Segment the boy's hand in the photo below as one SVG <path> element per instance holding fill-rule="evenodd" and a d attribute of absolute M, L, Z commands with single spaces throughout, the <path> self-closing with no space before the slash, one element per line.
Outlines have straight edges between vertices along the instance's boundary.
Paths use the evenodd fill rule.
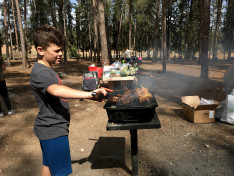
<path fill-rule="evenodd" d="M 99 102 L 101 99 L 101 102 L 103 98 L 101 97 L 105 97 L 107 95 L 107 91 L 106 90 L 101 88 L 102 89 L 97 89 L 93 91 L 92 91 L 94 95 L 93 94 L 93 98 L 98 100 Z"/>

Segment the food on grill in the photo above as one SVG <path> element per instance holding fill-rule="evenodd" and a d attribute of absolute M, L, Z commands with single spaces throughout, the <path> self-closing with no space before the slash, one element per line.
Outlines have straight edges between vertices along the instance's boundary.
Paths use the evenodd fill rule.
<path fill-rule="evenodd" d="M 115 96 L 114 96 L 110 98 L 110 102 L 114 104 L 118 103 L 119 101 L 119 97 Z"/>
<path fill-rule="evenodd" d="M 152 94 L 149 93 L 148 89 L 143 87 L 144 88 L 138 89 L 140 88 L 136 88 L 136 94 L 139 98 L 139 101 L 140 103 L 145 102 L 149 102 L 152 97 L 153 97 Z"/>
<path fill-rule="evenodd" d="M 156 100 L 154 96 L 153 97 L 153 92 L 148 93 L 148 89 L 141 88 L 139 89 L 114 90 L 116 91 L 109 93 L 109 97 L 104 107 L 104 109 L 106 109 L 108 117 L 108 122 L 119 123 L 132 122 L 136 123 L 139 122 L 146 122 L 150 121 L 153 117 L 155 113 L 155 109 L 158 105 Z M 127 102 L 131 99 L 130 103 Z M 139 95 L 138 97 L 137 95 L 137 91 Z M 122 104 L 124 103 L 128 103 L 128 104 Z M 139 102 L 141 101 L 142 103 Z"/>
<path fill-rule="evenodd" d="M 142 87 L 144 88 L 137 88 L 134 90 L 126 89 L 122 95 L 120 94 L 115 95 L 117 96 L 113 96 L 110 98 L 110 102 L 113 104 L 120 103 L 124 105 L 131 104 L 139 102 L 140 103 L 145 103 L 150 102 L 150 101 L 153 97 L 151 93 L 147 90 L 149 89 Z"/>

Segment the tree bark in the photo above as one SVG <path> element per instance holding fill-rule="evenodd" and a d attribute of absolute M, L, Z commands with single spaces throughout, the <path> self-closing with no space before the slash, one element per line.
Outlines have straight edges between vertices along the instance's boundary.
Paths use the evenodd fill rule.
<path fill-rule="evenodd" d="M 227 60 L 230 60 L 231 58 L 231 54 L 234 43 L 234 38 L 233 40 L 234 36 L 233 32 L 234 30 L 234 1 L 232 0 L 227 0 L 228 4 L 226 16 L 226 21 L 227 25 L 226 23 L 227 28 L 225 32 L 226 32 L 226 44 L 227 56 Z"/>
<path fill-rule="evenodd" d="M 93 14 L 94 30 L 94 57 L 98 63 L 99 61 L 100 63 L 100 59 L 99 46 L 99 40 L 98 33 L 97 18 L 97 5 L 96 0 L 92 0 L 93 8 Z"/>
<path fill-rule="evenodd" d="M 10 43 L 10 59 L 13 59 L 14 58 L 13 54 L 14 56 L 13 52 L 13 48 L 12 37 L 11 27 L 10 18 L 9 8 L 10 10 L 10 4 L 8 4 L 8 25 L 9 29 Z"/>
<path fill-rule="evenodd" d="M 166 23 L 167 29 L 167 35 L 166 40 L 167 38 L 167 45 L 166 43 L 167 48 L 166 46 L 167 50 L 167 59 L 170 59 L 170 30 L 171 16 L 171 4 L 170 0 L 167 0 L 167 11 L 168 17 L 166 17 L 167 19 L 167 25 Z"/>
<path fill-rule="evenodd" d="M 15 36 L 16 44 L 18 52 L 20 52 L 19 49 L 18 36 L 18 34 L 16 24 L 15 12 L 14 7 L 14 0 L 11 0 L 12 8 L 13 17 L 14 25 Z"/>
<path fill-rule="evenodd" d="M 155 62 L 158 57 L 158 36 L 159 22 L 160 4 L 160 0 L 157 0 L 156 11 L 155 27 L 154 36 L 154 50 L 153 54 L 154 52 L 153 58 L 153 62 Z"/>
<path fill-rule="evenodd" d="M 51 16 L 53 25 L 57 28 L 57 24 L 56 13 L 56 9 L 54 8 L 55 4 L 54 6 L 54 1 L 53 0 L 49 0 L 50 4 Z"/>
<path fill-rule="evenodd" d="M 89 20 L 88 24 L 89 38 L 89 46 L 90 44 L 89 53 L 89 57 L 93 63 L 92 50 L 92 42 L 91 29 L 91 23 Z M 90 12 L 88 12 L 88 19 L 92 19 L 90 17 Z"/>
<path fill-rule="evenodd" d="M 217 57 L 217 49 L 218 33 L 220 25 L 221 15 L 222 4 L 223 0 L 217 0 L 217 5 L 218 3 L 217 10 L 217 14 L 215 28 L 214 34 L 213 53 L 213 59 L 211 60 L 215 60 L 219 59 Z"/>
<path fill-rule="evenodd" d="M 28 1 L 24 0 L 24 27 L 25 41 L 25 45 L 26 59 L 28 62 L 27 57 L 28 59 L 28 54 L 27 41 L 28 41 L 27 36 L 27 3 L 26 2 Z"/>
<path fill-rule="evenodd" d="M 64 37 L 64 63 L 67 63 L 68 56 L 67 49 L 67 39 L 66 24 L 66 15 L 65 6 L 66 0 L 63 0 L 63 23 Z"/>
<path fill-rule="evenodd" d="M 162 0 L 162 55 L 163 59 L 162 66 L 163 66 L 162 71 L 165 72 L 166 72 L 166 67 L 167 53 L 166 38 L 166 16 L 167 12 L 165 11 L 167 11 L 166 6 L 167 2 L 166 0 Z"/>
<path fill-rule="evenodd" d="M 109 65 L 109 61 L 107 41 L 106 32 L 105 18 L 105 14 L 103 0 L 98 0 L 97 3 L 98 1 L 97 8 L 98 6 L 99 18 L 99 24 L 100 34 L 101 44 L 102 58 L 101 60 L 102 64 L 107 65 Z"/>
<path fill-rule="evenodd" d="M 123 2 L 121 13 L 119 25 L 118 33 L 117 42 L 117 46 L 116 51 L 117 57 L 118 59 L 119 47 L 120 36 L 121 32 L 122 22 L 123 17 L 124 7 L 125 0 Z"/>
<path fill-rule="evenodd" d="M 10 61 L 9 52 L 9 48 L 8 35 L 8 31 L 9 27 L 8 29 L 7 16 L 7 12 L 9 13 L 7 6 L 7 2 L 8 1 L 4 0 L 4 22 L 5 34 L 5 38 L 6 52 L 7 62 L 7 66 L 10 66 Z"/>
<path fill-rule="evenodd" d="M 209 40 L 209 36 L 210 26 L 209 28 L 210 22 L 210 1 L 208 0 L 202 0 L 202 11 L 203 17 L 202 15 L 201 32 L 201 41 L 200 45 L 201 51 L 201 60 L 200 58 L 201 64 L 201 75 L 200 77 L 204 79 L 208 79 L 208 54 Z"/>
<path fill-rule="evenodd" d="M 26 60 L 26 56 L 25 43 L 25 39 L 24 41 L 25 37 L 24 35 L 22 23 L 20 10 L 18 0 L 15 0 L 16 7 L 17 13 L 18 22 L 19 26 L 20 33 L 20 37 L 22 52 L 22 67 L 25 71 L 26 67 L 26 63 L 27 65 Z"/>
<path fill-rule="evenodd" d="M 132 49 L 131 40 L 131 33 L 132 29 L 131 31 L 132 25 L 132 0 L 129 0 L 129 49 L 131 50 Z"/>

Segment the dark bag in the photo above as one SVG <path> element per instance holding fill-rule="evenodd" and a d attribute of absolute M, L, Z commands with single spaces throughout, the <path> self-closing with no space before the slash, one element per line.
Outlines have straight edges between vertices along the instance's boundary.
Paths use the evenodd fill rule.
<path fill-rule="evenodd" d="M 97 89 L 99 84 L 98 77 L 98 72 L 94 71 L 88 71 L 84 73 L 83 76 L 83 82 L 82 84 L 83 90 L 87 91 L 91 91 Z"/>

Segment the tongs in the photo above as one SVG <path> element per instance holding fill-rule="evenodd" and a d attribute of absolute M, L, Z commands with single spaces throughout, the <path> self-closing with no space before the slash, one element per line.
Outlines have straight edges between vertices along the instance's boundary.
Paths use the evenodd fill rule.
<path fill-rule="evenodd" d="M 99 96 L 99 98 L 104 99 L 108 99 L 110 95 L 110 93 L 114 92 L 114 90 L 103 87 L 100 88 L 103 89 L 107 91 L 107 92 L 106 96 L 102 95 Z"/>
<path fill-rule="evenodd" d="M 103 87 L 100 88 L 107 90 L 105 91 L 109 92 L 114 92 L 114 90 Z"/>
<path fill-rule="evenodd" d="M 104 99 L 108 99 L 110 94 L 108 93 L 110 92 L 114 92 L 114 90 L 103 87 L 101 87 L 101 89 L 105 89 L 107 92 L 106 96 L 105 96 L 102 94 L 101 93 L 98 97 L 98 99 L 103 100 Z M 96 92 L 92 92 L 95 94 L 96 96 Z"/>

